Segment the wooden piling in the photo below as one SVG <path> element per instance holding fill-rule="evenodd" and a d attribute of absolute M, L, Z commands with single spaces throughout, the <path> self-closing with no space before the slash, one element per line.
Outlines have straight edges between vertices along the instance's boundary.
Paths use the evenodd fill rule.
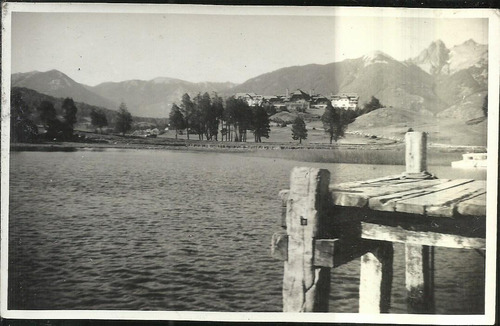
<path fill-rule="evenodd" d="M 427 170 L 427 152 L 426 150 L 427 134 L 423 132 L 407 132 L 405 136 L 406 148 L 406 173 L 410 174 L 413 173 L 418 174 Z"/>
<path fill-rule="evenodd" d="M 325 216 L 325 206 L 328 202 L 330 175 L 329 170 L 302 167 L 292 169 L 289 195 L 287 201 L 286 227 L 288 238 L 288 258 L 284 265 L 283 296 L 283 312 L 328 312 L 328 298 L 330 283 L 330 267 L 319 267 L 314 265 L 315 239 L 321 237 L 322 226 Z"/>
<path fill-rule="evenodd" d="M 380 242 L 376 249 L 372 250 L 361 257 L 359 297 L 359 312 L 375 314 L 389 312 L 392 285 L 393 271 L 393 246 L 391 242 Z"/>
<path fill-rule="evenodd" d="M 409 313 L 429 313 L 434 311 L 434 296 L 433 281 L 434 277 L 433 272 L 430 267 L 433 266 L 434 248 L 429 246 L 410 244 L 405 244 L 406 275 L 407 303 L 407 308 Z M 411 176 L 411 174 L 420 174 L 427 170 L 427 152 L 426 154 L 427 140 L 426 133 L 422 132 L 409 132 L 405 134 L 406 146 L 406 174 Z"/>
<path fill-rule="evenodd" d="M 405 248 L 406 270 L 406 281 L 408 313 L 434 313 L 434 300 L 433 285 L 434 281 L 433 260 L 434 256 L 433 247 L 417 245 L 406 244 Z"/>

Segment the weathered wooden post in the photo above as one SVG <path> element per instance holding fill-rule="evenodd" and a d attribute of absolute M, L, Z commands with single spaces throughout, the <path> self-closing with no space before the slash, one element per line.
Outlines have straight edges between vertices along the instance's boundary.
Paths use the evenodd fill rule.
<path fill-rule="evenodd" d="M 406 268 L 406 273 L 407 305 L 408 313 L 430 313 L 434 312 L 434 301 L 433 288 L 434 278 L 433 263 L 434 247 L 421 245 L 405 244 Z"/>
<path fill-rule="evenodd" d="M 382 242 L 373 250 L 361 256 L 359 299 L 359 312 L 376 314 L 389 312 L 392 286 L 393 270 L 393 246 L 392 242 Z"/>
<path fill-rule="evenodd" d="M 406 174 L 419 174 L 427 170 L 427 149 L 426 151 L 427 134 L 423 132 L 407 132 L 405 136 L 406 150 L 405 163 L 406 161 Z"/>
<path fill-rule="evenodd" d="M 326 208 L 329 198 L 329 189 L 330 175 L 329 170 L 303 167 L 292 169 L 290 188 L 287 201 L 286 223 L 288 242 L 287 259 L 284 264 L 283 295 L 283 312 L 328 312 L 328 298 L 330 287 L 330 267 L 318 267 L 315 263 L 315 239 L 320 238 L 322 233 L 322 225 L 326 216 Z M 331 260 L 333 265 L 333 255 Z"/>
<path fill-rule="evenodd" d="M 421 245 L 405 244 L 406 275 L 407 305 L 409 313 L 432 313 L 434 310 L 434 299 L 433 290 L 434 277 L 433 264 L 434 248 L 429 246 Z M 412 174 L 420 174 L 427 171 L 427 159 L 426 146 L 427 138 L 426 133 L 420 132 L 408 132 L 405 137 L 406 143 L 406 173 L 410 178 Z"/>

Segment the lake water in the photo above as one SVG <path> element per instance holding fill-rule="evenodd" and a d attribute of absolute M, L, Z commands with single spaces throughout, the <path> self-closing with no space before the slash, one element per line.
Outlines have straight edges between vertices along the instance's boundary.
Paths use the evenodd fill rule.
<path fill-rule="evenodd" d="M 295 166 L 316 166 L 330 169 L 333 180 L 340 182 L 359 180 L 403 172 L 404 166 L 305 163 L 269 158 L 259 158 L 244 154 L 141 150 L 108 150 L 103 151 L 51 152 L 11 152 L 9 278 L 9 309 L 170 310 L 226 311 L 281 311 L 283 263 L 270 258 L 270 240 L 273 233 L 279 230 L 278 220 L 281 212 L 278 190 L 288 188 L 290 171 Z M 484 257 L 477 251 L 436 248 L 436 313 L 482 313 L 484 308 Z M 358 312 L 359 259 L 332 271 L 330 312 Z M 396 245 L 391 313 L 406 313 L 404 282 L 404 246 Z M 446 167 L 430 167 L 430 171 L 443 178 L 468 177 L 485 180 L 485 172 L 456 170 Z"/>

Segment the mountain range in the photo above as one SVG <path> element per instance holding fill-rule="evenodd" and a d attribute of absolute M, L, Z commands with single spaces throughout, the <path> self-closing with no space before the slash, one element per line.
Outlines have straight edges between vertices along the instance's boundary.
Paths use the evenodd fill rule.
<path fill-rule="evenodd" d="M 315 64 L 282 68 L 250 79 L 239 85 L 228 83 L 194 83 L 178 79 L 162 77 L 147 81 L 141 80 L 131 80 L 120 82 L 107 82 L 94 86 L 89 86 L 78 83 L 60 71 L 17 73 L 12 75 L 12 87 L 24 87 L 55 97 L 71 97 L 77 101 L 116 110 L 121 102 L 125 102 L 132 115 L 150 117 L 167 117 L 172 103 L 179 102 L 183 93 L 194 95 L 200 92 L 214 92 L 227 96 L 240 92 L 252 92 L 264 95 L 278 95 L 297 89 L 327 95 L 345 92 L 358 93 L 361 105 L 373 96 L 377 97 L 385 106 L 410 110 L 438 118 L 444 114 L 464 121 L 481 114 L 482 99 L 487 93 L 488 61 L 488 46 L 470 40 L 448 49 L 441 40 L 433 42 L 417 56 L 404 61 L 399 61 L 384 53 L 377 51 L 358 58 L 323 65 Z"/>
<path fill-rule="evenodd" d="M 21 87 L 31 89 L 43 94 L 52 96 L 57 98 L 64 97 L 70 97 L 79 102 L 83 102 L 88 104 L 107 108 L 111 109 L 118 108 L 115 102 L 99 95 L 92 91 L 88 86 L 78 83 L 63 73 L 57 70 L 52 70 L 45 72 L 34 71 L 26 73 L 17 73 L 12 75 L 11 80 L 11 87 Z"/>

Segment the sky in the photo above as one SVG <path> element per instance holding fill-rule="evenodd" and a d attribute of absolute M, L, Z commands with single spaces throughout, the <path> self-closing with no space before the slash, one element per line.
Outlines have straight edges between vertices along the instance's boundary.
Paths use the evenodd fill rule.
<path fill-rule="evenodd" d="M 420 18 L 333 16 L 175 14 L 113 13 L 53 13 L 13 12 L 12 17 L 12 72 L 45 71 L 56 69 L 66 74 L 78 82 L 92 86 L 103 82 L 135 79 L 148 80 L 158 77 L 169 77 L 195 82 L 207 81 L 240 83 L 250 78 L 285 67 L 315 63 L 322 64 L 341 61 L 350 58 L 357 58 L 374 51 L 382 51 L 399 60 L 415 57 L 433 41 L 441 39 L 449 49 L 470 39 L 482 44 L 488 44 L 488 20 L 476 18 Z"/>

